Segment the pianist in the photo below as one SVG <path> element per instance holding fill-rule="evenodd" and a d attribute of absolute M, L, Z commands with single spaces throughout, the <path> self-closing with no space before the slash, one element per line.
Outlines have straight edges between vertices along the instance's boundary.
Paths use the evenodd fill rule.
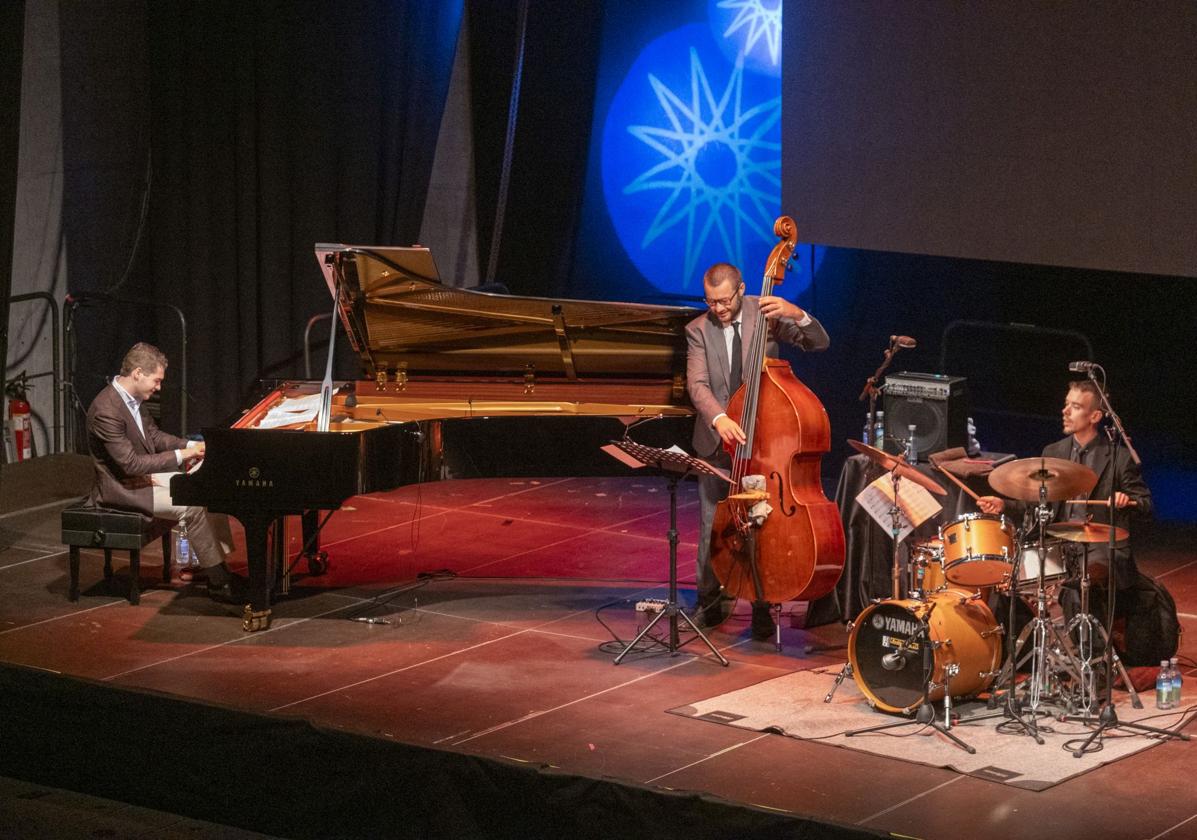
<path fill-rule="evenodd" d="M 204 457 L 204 444 L 161 432 L 142 404 L 160 389 L 168 362 L 164 354 L 151 344 L 137 343 L 125 354 L 119 374 L 95 398 L 87 413 L 88 446 L 95 468 L 89 504 L 139 512 L 148 520 L 154 518 L 175 520 L 184 525 L 202 571 L 207 575 L 209 595 L 218 600 L 232 600 L 234 580 L 224 561 L 231 549 L 232 541 L 225 516 L 210 516 L 203 507 L 183 507 L 172 505 L 169 489 L 170 474 L 190 467 Z"/>
<path fill-rule="evenodd" d="M 746 296 L 739 269 L 727 263 L 715 263 L 704 274 L 704 292 L 709 311 L 687 324 L 687 389 L 697 412 L 692 442 L 697 456 L 725 469 L 732 464 L 724 445 L 746 442 L 742 428 L 724 412 L 726 405 L 741 383 L 744 354 L 751 344 L 762 315 L 769 323 L 771 335 L 765 349 L 768 356 L 777 357 L 779 341 L 810 351 L 822 351 L 830 345 L 827 333 L 818 321 L 793 303 L 776 296 Z M 700 528 L 696 578 L 696 621 L 707 626 L 715 626 L 727 618 L 727 606 L 710 564 L 710 540 L 716 505 L 727 493 L 727 483 L 714 477 L 699 476 Z M 770 638 L 775 626 L 767 604 L 753 604 L 752 636 L 758 640 Z"/>

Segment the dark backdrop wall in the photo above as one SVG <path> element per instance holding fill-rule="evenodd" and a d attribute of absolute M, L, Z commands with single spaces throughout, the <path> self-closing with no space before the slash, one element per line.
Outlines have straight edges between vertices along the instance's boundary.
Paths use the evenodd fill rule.
<path fill-rule="evenodd" d="M 24 5 L 23 1 L 6 4 L 0 15 L 0 67 L 0 112 L 8 115 L 0 132 L 0 326 L 0 375 L 7 367 L 9 297 L 13 259 L 13 238 L 16 202 L 20 117 Z"/>
<path fill-rule="evenodd" d="M 407 244 L 416 241 L 462 8 L 461 3 L 377 3 L 200 2 L 101 4 L 110 20 L 90 18 L 92 4 L 69 4 L 62 21 L 63 56 L 82 56 L 63 66 L 64 89 L 83 91 L 65 104 L 68 168 L 88 156 L 107 156 L 121 163 L 117 186 L 88 170 L 90 183 L 68 183 L 66 214 L 72 286 L 181 308 L 188 324 L 188 432 L 225 419 L 245 403 L 251 383 L 260 376 L 295 376 L 307 319 L 332 307 L 311 247 L 317 242 Z M 168 309 L 98 303 L 80 318 L 77 382 L 81 406 L 87 405 L 133 339 L 151 339 L 178 360 L 179 334 L 176 317 Z M 146 172 L 148 211 L 144 227 L 130 237 L 125 198 L 132 172 Z M 168 427 L 178 427 L 176 373 L 162 401 Z M 137 240 L 142 243 L 127 277 L 123 271 Z M 354 376 L 358 365 L 344 358 L 340 370 Z"/>

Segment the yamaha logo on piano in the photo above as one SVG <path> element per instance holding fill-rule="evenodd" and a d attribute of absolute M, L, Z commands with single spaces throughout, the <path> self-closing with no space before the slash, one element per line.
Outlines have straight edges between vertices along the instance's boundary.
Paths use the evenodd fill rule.
<path fill-rule="evenodd" d="M 240 487 L 252 487 L 273 488 L 273 480 L 265 479 L 260 478 L 261 472 L 259 468 L 255 466 L 248 469 L 248 478 L 240 478 L 235 480 L 235 486 Z"/>

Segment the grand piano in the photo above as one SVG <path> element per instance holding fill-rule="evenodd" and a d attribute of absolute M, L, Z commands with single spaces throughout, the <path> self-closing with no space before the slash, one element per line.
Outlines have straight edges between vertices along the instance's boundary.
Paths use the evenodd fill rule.
<path fill-rule="evenodd" d="M 206 456 L 198 470 L 171 478 L 174 504 L 197 505 L 236 517 L 244 525 L 249 571 L 249 602 L 242 613 L 245 631 L 269 627 L 273 589 L 284 559 L 276 529 L 284 516 L 336 510 L 349 497 L 427 481 L 476 477 L 615 475 L 627 470 L 599 447 L 628 435 L 640 443 L 663 447 L 689 441 L 693 415 L 685 390 L 685 324 L 700 311 L 691 308 L 512 296 L 443 286 L 428 249 L 318 245 L 315 250 L 340 322 L 365 371 L 365 379 L 335 383 L 325 432 L 312 412 L 328 382 L 278 382 L 230 428 L 205 428 Z M 275 529 L 274 551 L 267 549 Z"/>

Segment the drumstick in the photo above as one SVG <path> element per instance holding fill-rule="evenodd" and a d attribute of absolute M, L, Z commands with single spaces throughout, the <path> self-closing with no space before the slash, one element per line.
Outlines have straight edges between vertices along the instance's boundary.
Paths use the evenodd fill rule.
<path fill-rule="evenodd" d="M 976 501 L 980 499 L 979 495 L 973 491 L 966 485 L 956 477 L 940 465 L 936 464 L 936 468 L 945 475 L 971 497 Z"/>
<path fill-rule="evenodd" d="M 1076 499 L 1066 501 L 1065 504 L 1076 505 L 1104 506 L 1109 506 L 1109 499 L 1088 500 Z M 1128 502 L 1128 506 L 1137 506 L 1137 501 L 1131 498 Z"/>

